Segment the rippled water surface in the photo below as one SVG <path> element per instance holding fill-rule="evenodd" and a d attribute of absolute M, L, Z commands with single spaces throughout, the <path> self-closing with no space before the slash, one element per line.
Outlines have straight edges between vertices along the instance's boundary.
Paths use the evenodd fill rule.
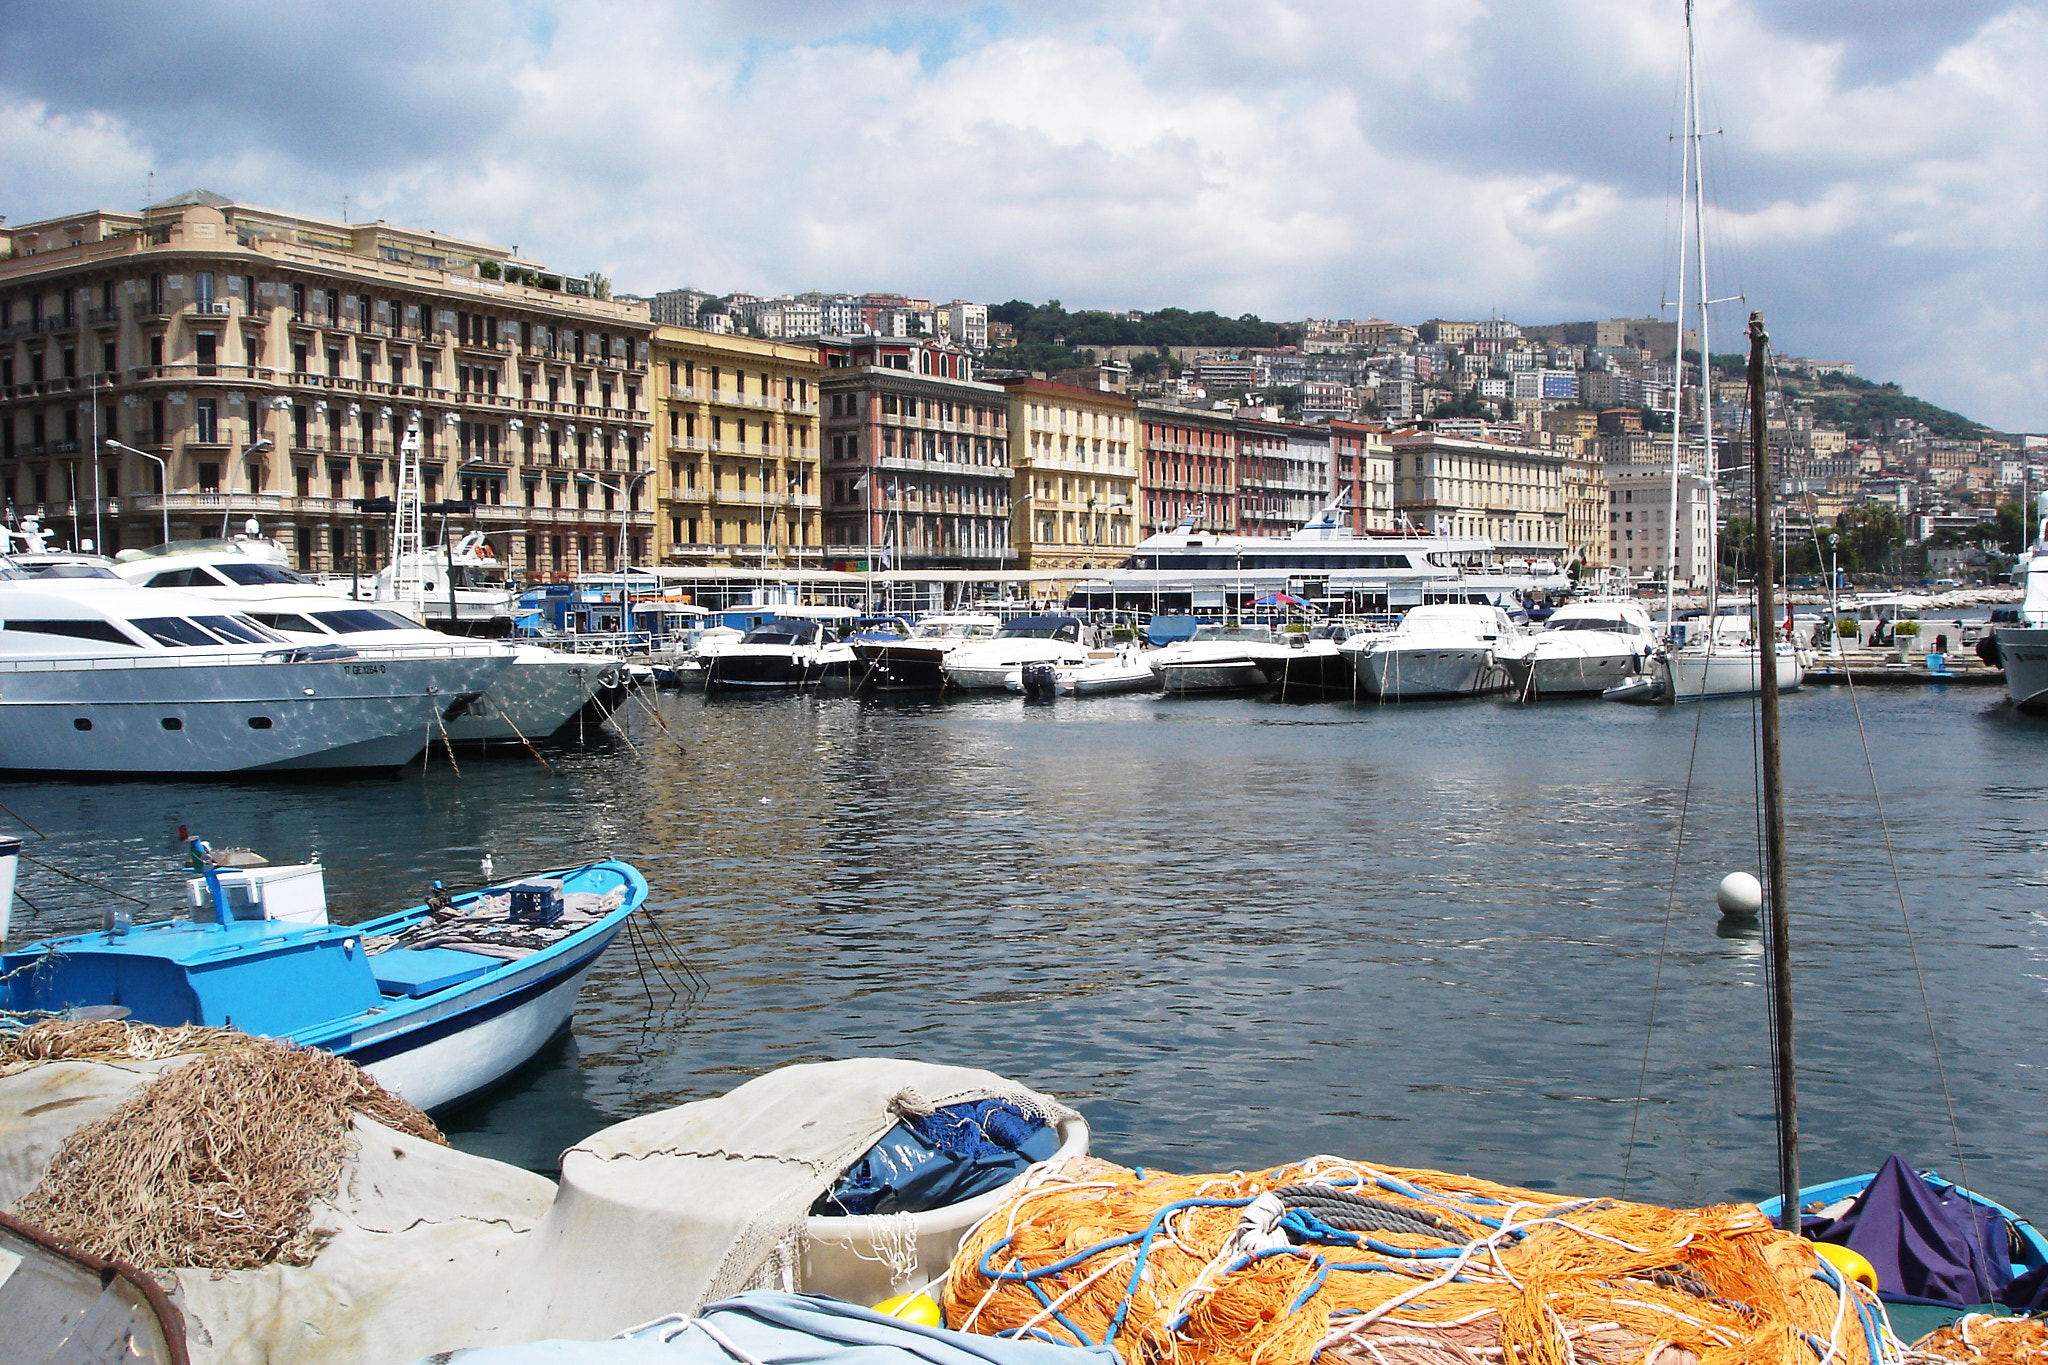
<path fill-rule="evenodd" d="M 0 801 L 50 836 L 37 858 L 168 906 L 179 893 L 177 825 L 284 859 L 320 854 L 338 920 L 418 901 L 431 877 L 470 878 L 487 850 L 502 873 L 613 852 L 640 864 L 653 887 L 651 932 L 613 948 L 585 988 L 574 1031 L 510 1087 L 448 1121 L 459 1145 L 549 1171 L 560 1149 L 606 1122 L 716 1093 L 783 1063 L 877 1053 L 985 1066 L 1069 1099 L 1088 1115 L 1102 1156 L 1183 1171 L 1264 1165 L 1320 1152 L 1465 1171 L 1541 1187 L 1697 1202 L 1772 1193 L 1771 1100 L 1760 943 L 1716 934 L 1715 881 L 1758 862 L 1751 711 L 1739 701 L 1685 709 L 1492 702 L 1397 707 L 1121 697 L 1031 705 L 1010 697 L 899 704 L 830 697 L 711 700 L 688 695 L 634 703 L 623 732 L 531 757 L 466 757 L 399 776 L 311 785 L 9 784 Z M 2048 730 L 1975 689 L 1861 695 L 1814 690 L 1785 698 L 1804 1161 L 1808 1180 L 1869 1169 L 1892 1149 L 1955 1172 L 1951 1109 L 1972 1184 L 2036 1214 L 2048 1212 L 2042 963 L 2048 947 Z M 97 898 L 53 870 L 25 868 L 17 936 L 64 932 L 97 918 Z M 672 995 L 646 963 L 684 958 L 704 987 Z"/>

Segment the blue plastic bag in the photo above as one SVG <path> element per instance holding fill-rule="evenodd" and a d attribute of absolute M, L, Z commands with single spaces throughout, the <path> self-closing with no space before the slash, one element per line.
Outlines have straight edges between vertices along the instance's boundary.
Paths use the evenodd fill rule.
<path fill-rule="evenodd" d="M 1050 1157 L 1060 1145 L 1057 1129 L 1006 1100 L 981 1100 L 946 1106 L 929 1114 L 902 1119 L 842 1175 L 809 1212 L 827 1216 L 922 1212 L 945 1207 L 1001 1187 L 1033 1163 Z"/>

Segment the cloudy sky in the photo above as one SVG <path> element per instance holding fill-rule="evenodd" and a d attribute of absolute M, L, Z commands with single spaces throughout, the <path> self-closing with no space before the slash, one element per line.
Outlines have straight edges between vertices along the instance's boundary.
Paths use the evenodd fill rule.
<path fill-rule="evenodd" d="M 0 0 L 0 211 L 16 223 L 200 187 L 284 210 L 404 223 L 512 246 L 568 272 L 605 271 L 622 291 L 888 289 L 940 299 L 1061 299 L 1069 308 L 1185 306 L 1274 318 L 1488 316 L 1535 322 L 1655 313 L 1671 293 L 1682 0 L 1036 0 L 984 5 L 846 0 L 353 0 L 185 0 L 179 4 Z M 2048 431 L 2048 232 L 2048 0 L 1698 0 L 1716 289 L 1765 310 L 1781 351 L 1856 361 L 1863 372 L 2008 430 Z M 1737 304 L 1730 307 L 1714 349 L 1736 349 Z"/>

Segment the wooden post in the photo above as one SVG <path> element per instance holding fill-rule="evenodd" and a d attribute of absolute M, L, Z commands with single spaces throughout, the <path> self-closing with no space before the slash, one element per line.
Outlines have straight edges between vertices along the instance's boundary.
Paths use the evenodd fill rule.
<path fill-rule="evenodd" d="M 1788 911 L 1786 905 L 1786 868 L 1777 662 L 1778 656 L 1772 521 L 1772 477 L 1766 418 L 1765 357 L 1768 340 L 1761 311 L 1753 311 L 1749 320 L 1750 352 L 1748 374 L 1755 501 L 1755 543 L 1757 548 L 1758 650 L 1763 807 L 1766 853 L 1764 888 L 1767 905 L 1766 925 L 1771 1002 L 1782 1229 L 1796 1234 L 1800 1228 L 1797 1098 Z"/>

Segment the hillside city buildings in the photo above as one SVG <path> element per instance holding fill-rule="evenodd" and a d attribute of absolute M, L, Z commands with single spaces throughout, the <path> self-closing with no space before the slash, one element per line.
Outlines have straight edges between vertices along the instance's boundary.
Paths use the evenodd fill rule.
<path fill-rule="evenodd" d="M 1505 554 L 1702 582 L 1716 520 L 1744 512 L 1748 410 L 1737 378 L 1715 376 L 1711 442 L 1688 375 L 1684 442 L 1669 436 L 1678 329 L 1655 318 L 1525 327 L 1506 320 L 1308 320 L 1288 347 L 1092 346 L 1082 369 L 1034 375 L 987 368 L 1007 330 L 983 303 L 882 293 L 810 293 L 771 298 L 680 288 L 634 299 L 497 246 L 384 223 L 354 224 L 281 213 L 196 190 L 133 213 L 101 209 L 0 230 L 0 500 L 10 523 L 33 513 L 62 540 L 113 550 L 210 534 L 253 515 L 307 571 L 373 571 L 387 555 L 400 442 L 417 430 L 421 487 L 432 514 L 477 527 L 527 582 L 636 563 L 684 567 L 1074 571 L 1115 565 L 1141 538 L 1180 526 L 1279 536 L 1328 511 L 1358 534 L 1419 532 L 1492 538 Z M 1796 533 L 1873 500 L 1898 510 L 1918 536 L 1987 520 L 1986 508 L 2043 479 L 2035 452 L 1998 438 L 1947 440 L 1908 420 L 1856 436 L 1815 418 L 1810 400 L 1773 392 L 1767 434 Z M 1786 359 L 1798 376 L 1854 375 L 1849 362 Z"/>

